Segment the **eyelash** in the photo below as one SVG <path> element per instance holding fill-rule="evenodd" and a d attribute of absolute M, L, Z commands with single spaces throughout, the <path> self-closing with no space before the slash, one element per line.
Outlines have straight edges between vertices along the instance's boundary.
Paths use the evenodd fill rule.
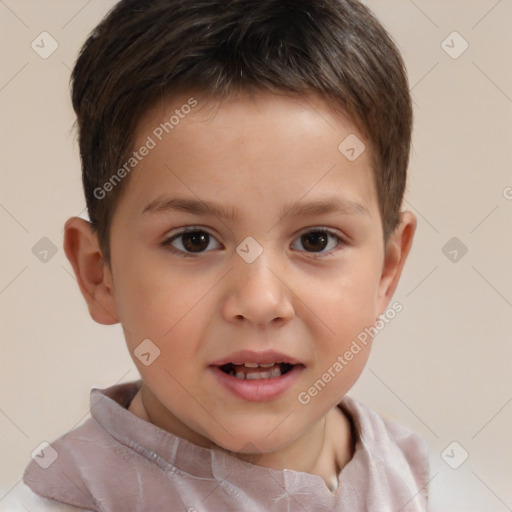
<path fill-rule="evenodd" d="M 160 243 L 161 246 L 166 248 L 176 255 L 187 258 L 188 257 L 196 257 L 211 251 L 204 251 L 196 253 L 191 253 L 183 251 L 172 246 L 171 243 L 176 239 L 188 233 L 207 233 L 211 238 L 216 238 L 206 230 L 193 226 L 184 229 L 168 238 Z M 324 233 L 333 237 L 337 240 L 337 245 L 328 252 L 317 252 L 301 251 L 312 255 L 326 255 L 331 254 L 331 251 L 342 246 L 348 245 L 347 241 L 341 237 L 335 232 L 327 228 L 313 228 L 298 235 L 299 240 L 303 236 L 312 233 Z M 319 256 L 312 256 L 317 257 Z"/>

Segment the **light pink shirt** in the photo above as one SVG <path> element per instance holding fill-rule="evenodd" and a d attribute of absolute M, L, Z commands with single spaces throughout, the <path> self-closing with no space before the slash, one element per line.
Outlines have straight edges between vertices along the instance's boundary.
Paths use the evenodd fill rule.
<path fill-rule="evenodd" d="M 427 510 L 428 451 L 425 440 L 407 428 L 383 419 L 354 399 L 345 397 L 339 405 L 353 422 L 357 436 L 354 456 L 340 473 L 338 489 L 333 494 L 320 476 L 291 470 L 275 470 L 248 463 L 218 449 L 203 448 L 163 430 L 129 412 L 127 408 L 140 386 L 141 380 L 101 389 L 92 388 L 90 397 L 91 417 L 81 425 L 50 443 L 59 456 L 46 470 L 32 459 L 23 473 L 24 483 L 41 496 L 89 510 L 107 512 L 158 511 L 209 512 L 229 511 L 270 512 L 314 511 L 379 512 L 417 512 Z"/>

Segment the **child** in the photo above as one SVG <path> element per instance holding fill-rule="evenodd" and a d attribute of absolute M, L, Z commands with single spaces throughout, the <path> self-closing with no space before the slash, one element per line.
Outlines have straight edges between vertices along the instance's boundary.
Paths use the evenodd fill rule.
<path fill-rule="evenodd" d="M 402 306 L 391 302 L 413 239 L 417 221 L 411 212 L 400 211 L 406 179 L 412 123 L 411 99 L 401 56 L 383 28 L 357 0 L 121 0 L 93 32 L 82 49 L 72 74 L 72 101 L 77 115 L 84 188 L 90 222 L 74 217 L 65 224 L 64 247 L 93 319 L 102 324 L 121 323 L 129 351 L 142 379 L 91 391 L 91 418 L 45 447 L 24 470 L 24 483 L 45 499 L 37 510 L 81 509 L 103 511 L 426 511 L 428 470 L 426 444 L 416 433 L 380 417 L 346 394 L 363 371 L 378 324 L 391 321 Z"/>

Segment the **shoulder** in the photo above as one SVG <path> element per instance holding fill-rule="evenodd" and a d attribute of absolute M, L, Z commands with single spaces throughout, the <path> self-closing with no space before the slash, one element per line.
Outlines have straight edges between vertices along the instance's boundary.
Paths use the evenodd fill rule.
<path fill-rule="evenodd" d="M 95 509 L 95 499 L 88 488 L 86 475 L 101 473 L 101 469 L 94 463 L 99 453 L 109 453 L 111 449 L 108 438 L 94 419 L 89 418 L 83 424 L 64 434 L 41 449 L 40 453 L 29 462 L 23 473 L 23 483 L 36 494 L 49 499 L 50 503 L 59 502 L 75 505 L 79 509 L 73 508 L 71 510 Z"/>
<path fill-rule="evenodd" d="M 427 443 L 420 434 L 403 425 L 382 417 L 357 400 L 346 396 L 339 405 L 352 421 L 356 439 L 356 453 L 359 463 L 368 465 L 374 469 L 373 473 L 387 482 L 387 486 L 394 487 L 398 485 L 403 488 L 418 493 L 419 498 L 426 500 L 429 475 L 429 451 Z"/>
<path fill-rule="evenodd" d="M 112 473 L 123 468 L 132 479 L 137 477 L 137 467 L 127 464 L 128 459 L 138 461 L 139 454 L 135 449 L 131 438 L 134 432 L 138 432 L 140 425 L 132 422 L 139 419 L 125 409 L 139 388 L 140 380 L 116 385 L 106 389 L 93 388 L 90 393 L 90 410 L 91 416 L 78 426 L 49 443 L 44 441 L 24 470 L 22 480 L 35 494 L 56 502 L 72 505 L 78 509 L 97 510 L 99 506 L 96 497 L 105 491 L 104 485 L 111 477 Z"/>
<path fill-rule="evenodd" d="M 354 398 L 349 397 L 345 397 L 339 405 L 349 416 L 358 434 L 359 440 L 367 447 L 377 448 L 378 447 L 395 446 L 410 462 L 428 460 L 428 445 L 424 439 L 420 434 L 405 426 L 389 419 L 384 418 Z"/>
<path fill-rule="evenodd" d="M 39 512 L 94 512 L 89 509 L 80 508 L 40 496 L 32 491 L 22 480 L 16 485 L 0 503 L 0 511 L 5 512 L 27 512 L 27 510 L 36 510 Z"/>

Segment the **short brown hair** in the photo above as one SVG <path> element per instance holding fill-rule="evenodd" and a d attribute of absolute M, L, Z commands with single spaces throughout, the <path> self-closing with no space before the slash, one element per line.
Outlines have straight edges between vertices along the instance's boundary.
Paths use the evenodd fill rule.
<path fill-rule="evenodd" d="M 82 48 L 72 73 L 72 103 L 77 116 L 83 183 L 90 223 L 97 232 L 104 258 L 110 265 L 109 234 L 112 216 L 128 176 L 100 199 L 96 192 L 130 156 L 138 123 L 143 113 L 162 97 L 188 88 L 201 91 L 212 97 L 225 98 L 235 91 L 253 88 L 264 91 L 295 94 L 319 93 L 331 104 L 343 108 L 370 144 L 385 241 L 397 226 L 406 180 L 412 125 L 412 109 L 406 73 L 400 53 L 386 31 L 365 6 L 355 0 L 121 0 L 91 33 Z"/>

